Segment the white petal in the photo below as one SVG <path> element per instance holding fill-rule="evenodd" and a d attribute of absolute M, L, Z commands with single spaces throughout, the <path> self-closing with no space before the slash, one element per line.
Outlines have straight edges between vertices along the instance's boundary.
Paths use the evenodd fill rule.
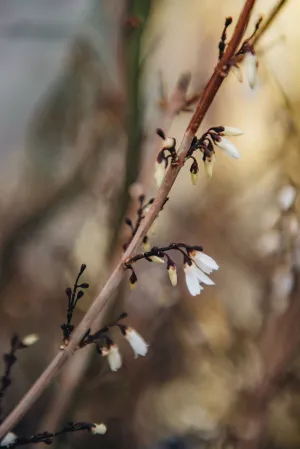
<path fill-rule="evenodd" d="M 285 185 L 280 191 L 278 195 L 278 199 L 281 209 L 285 211 L 289 209 L 292 205 L 295 199 L 296 195 L 296 189 L 291 185 Z"/>
<path fill-rule="evenodd" d="M 222 133 L 223 135 L 228 136 L 238 136 L 244 134 L 244 131 L 234 127 L 230 127 L 224 126 L 224 131 Z"/>
<path fill-rule="evenodd" d="M 158 187 L 160 187 L 163 181 L 165 176 L 165 171 L 166 173 L 164 162 L 160 163 L 156 162 L 155 174 L 154 175 L 156 182 Z"/>
<path fill-rule="evenodd" d="M 220 142 L 216 141 L 215 144 L 219 147 L 229 156 L 235 159 L 239 159 L 240 157 L 240 155 L 238 151 L 234 145 L 227 139 L 223 137 L 222 136 Z"/>
<path fill-rule="evenodd" d="M 257 59 L 256 55 L 252 54 L 251 52 L 247 52 L 245 58 L 247 77 L 249 84 L 252 89 L 254 88 L 256 82 L 257 66 Z"/>
<path fill-rule="evenodd" d="M 110 368 L 112 371 L 116 371 L 121 368 L 122 364 L 122 359 L 120 354 L 119 349 L 116 345 L 112 345 L 107 356 L 108 357 L 108 361 Z"/>
<path fill-rule="evenodd" d="M 14 443 L 17 437 L 17 435 L 12 432 L 8 432 L 5 437 L 1 440 L 0 445 L 2 447 L 9 445 Z"/>
<path fill-rule="evenodd" d="M 201 251 L 194 251 L 190 253 L 191 257 L 202 270 L 207 273 L 210 274 L 212 270 L 218 270 L 219 267 L 215 260 Z M 210 272 L 205 271 L 210 269 Z"/>
<path fill-rule="evenodd" d="M 185 273 L 186 283 L 189 291 L 192 296 L 196 296 L 200 294 L 203 289 L 198 280 L 195 269 L 194 268 L 192 264 L 191 266 L 187 264 L 186 263 L 184 269 Z"/>
<path fill-rule="evenodd" d="M 36 343 L 39 339 L 39 338 L 38 334 L 29 334 L 22 339 L 22 343 L 26 346 L 30 346 Z"/>
<path fill-rule="evenodd" d="M 201 269 L 197 267 L 197 275 L 199 282 L 202 282 L 207 285 L 215 285 L 214 281 L 211 280 Z"/>
<path fill-rule="evenodd" d="M 175 286 L 177 285 L 177 271 L 175 266 L 170 266 L 168 270 L 169 277 L 172 285 Z"/>
<path fill-rule="evenodd" d="M 126 333 L 125 337 L 129 343 L 133 350 L 136 358 L 139 356 L 137 355 L 145 356 L 148 351 L 148 345 L 138 332 L 131 328 L 126 329 Z"/>
<path fill-rule="evenodd" d="M 91 432 L 94 434 L 105 434 L 107 430 L 107 429 L 106 425 L 102 423 L 100 424 L 98 424 L 94 423 L 94 425 L 91 429 Z"/>

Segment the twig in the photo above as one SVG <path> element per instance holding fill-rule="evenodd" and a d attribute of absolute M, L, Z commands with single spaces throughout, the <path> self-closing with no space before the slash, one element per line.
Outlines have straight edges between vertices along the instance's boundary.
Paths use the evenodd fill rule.
<path fill-rule="evenodd" d="M 217 65 L 208 83 L 205 88 L 202 96 L 188 126 L 179 149 L 179 157 L 178 164 L 170 167 L 162 184 L 159 190 L 156 198 L 151 208 L 129 246 L 123 256 L 119 261 L 106 283 L 74 332 L 73 336 L 68 346 L 55 357 L 40 377 L 15 408 L 0 427 L 0 438 L 4 436 L 20 419 L 37 399 L 46 388 L 72 354 L 74 350 L 88 329 L 99 315 L 107 304 L 111 296 L 122 280 L 124 273 L 123 265 L 128 258 L 132 257 L 134 251 L 145 235 L 160 211 L 184 163 L 185 158 L 189 150 L 192 140 L 200 125 L 207 111 L 214 99 L 224 79 L 224 67 L 226 68 L 237 50 L 249 21 L 250 15 L 256 0 L 246 0 L 244 7 L 241 13 L 231 40 L 228 45 L 224 55 Z"/>
<path fill-rule="evenodd" d="M 287 0 L 280 0 L 274 7 L 270 13 L 267 19 L 267 20 L 264 21 L 255 35 L 252 44 L 255 46 L 262 36 L 268 29 L 280 12 L 282 8 L 287 2 Z"/>

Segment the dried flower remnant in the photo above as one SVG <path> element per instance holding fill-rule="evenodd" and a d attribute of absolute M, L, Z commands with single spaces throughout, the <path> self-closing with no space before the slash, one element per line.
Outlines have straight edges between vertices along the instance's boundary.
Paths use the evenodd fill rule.
<path fill-rule="evenodd" d="M 173 286 L 177 286 L 177 268 L 175 263 L 168 253 L 171 249 L 177 251 L 183 255 L 183 266 L 188 289 L 193 296 L 199 295 L 203 289 L 201 283 L 208 285 L 214 285 L 214 282 L 206 275 L 219 268 L 219 267 L 213 258 L 203 253 L 203 248 L 200 246 L 193 246 L 182 243 L 172 243 L 166 247 L 154 247 L 148 252 L 137 255 L 130 259 L 124 264 L 124 268 L 130 270 L 135 274 L 135 278 L 137 279 L 135 272 L 132 266 L 133 264 L 142 259 L 149 261 L 155 256 L 156 257 L 167 260 L 167 269 L 170 280 Z"/>

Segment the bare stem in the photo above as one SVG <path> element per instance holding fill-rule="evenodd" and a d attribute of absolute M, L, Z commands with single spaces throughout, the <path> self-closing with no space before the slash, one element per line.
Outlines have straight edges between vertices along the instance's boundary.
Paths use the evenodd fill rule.
<path fill-rule="evenodd" d="M 207 111 L 215 97 L 224 79 L 224 67 L 227 67 L 238 48 L 240 44 L 249 21 L 250 15 L 256 0 L 246 0 L 244 7 L 241 13 L 231 40 L 230 41 L 222 58 L 219 62 L 214 71 L 203 92 L 196 110 L 191 119 L 184 136 L 179 149 L 179 160 L 177 165 L 169 168 L 163 183 L 160 188 L 152 207 L 146 216 L 123 256 L 118 263 L 100 292 L 76 329 L 70 342 L 66 348 L 57 355 L 16 407 L 6 419 L 0 427 L 0 438 L 4 436 L 22 417 L 47 387 L 57 374 L 62 366 L 66 363 L 87 330 L 98 317 L 108 302 L 111 296 L 122 280 L 124 273 L 123 265 L 128 258 L 132 257 L 133 253 L 147 232 L 149 228 L 159 213 L 181 169 L 193 138 L 199 127 Z"/>

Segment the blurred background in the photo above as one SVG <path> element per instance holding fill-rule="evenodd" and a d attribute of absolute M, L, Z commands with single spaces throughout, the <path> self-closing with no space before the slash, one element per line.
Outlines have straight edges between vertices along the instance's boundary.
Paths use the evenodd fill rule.
<path fill-rule="evenodd" d="M 300 447 L 300 376 L 297 274 L 300 262 L 299 244 L 300 122 L 299 1 L 288 0 L 257 44 L 259 67 L 256 87 L 252 90 L 245 79 L 241 84 L 230 72 L 200 128 L 201 133 L 212 126 L 225 125 L 244 129 L 245 135 L 231 138 L 243 157 L 238 162 L 218 151 L 213 178 L 208 181 L 201 163 L 198 185 L 191 185 L 189 164 L 182 170 L 165 207 L 149 236 L 152 246 L 179 241 L 200 245 L 221 267 L 212 277 L 217 285 L 205 289 L 198 298 L 189 296 L 181 270 L 177 288 L 171 286 L 164 266 L 142 262 L 137 265 L 138 285 L 132 293 L 126 279 L 106 310 L 107 321 L 125 310 L 129 315 L 126 321 L 140 332 L 150 345 L 147 357 L 135 360 L 129 347 L 116 335 L 125 362 L 121 370 L 112 374 L 105 359 L 86 349 L 77 353 L 55 381 L 13 431 L 22 436 L 46 430 L 53 431 L 69 420 L 103 422 L 109 427 L 106 435 L 97 437 L 79 433 L 55 441 L 56 447 L 151 448 L 184 448 L 248 446 Z M 180 142 L 192 112 L 173 113 L 168 102 L 181 74 L 192 72 L 187 98 L 200 93 L 218 60 L 218 45 L 226 16 L 232 16 L 235 24 L 245 0 L 20 0 L 0 0 L 0 209 L 0 351 L 7 352 L 13 331 L 22 336 L 35 332 L 41 337 L 38 343 L 20 354 L 13 372 L 13 383 L 5 399 L 5 413 L 13 408 L 58 351 L 66 308 L 65 288 L 72 285 L 82 262 L 88 265 L 83 278 L 92 285 L 73 318 L 78 323 L 102 285 L 129 235 L 122 223 L 127 210 L 134 219 L 140 192 L 151 198 L 158 192 L 152 177 L 159 141 L 154 129 L 161 127 Z M 260 13 L 267 17 L 277 0 L 257 0 L 248 30 L 250 36 Z M 234 25 L 227 31 L 230 38 Z"/>

